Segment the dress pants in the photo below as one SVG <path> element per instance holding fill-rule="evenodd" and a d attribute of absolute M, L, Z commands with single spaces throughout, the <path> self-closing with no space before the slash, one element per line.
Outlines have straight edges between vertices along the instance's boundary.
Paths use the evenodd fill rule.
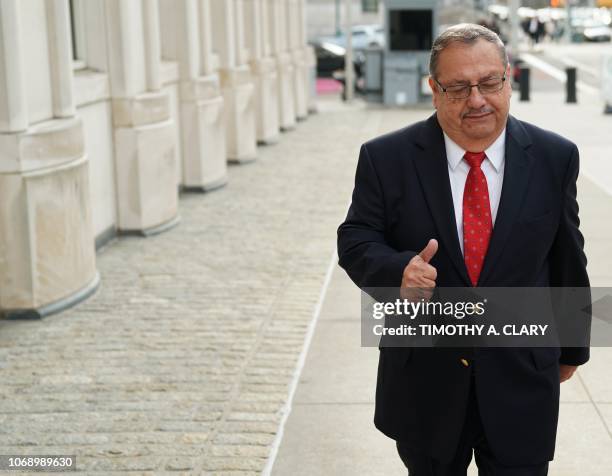
<path fill-rule="evenodd" d="M 412 451 L 410 447 L 400 441 L 397 441 L 397 449 L 401 459 L 407 468 L 409 476 L 466 476 L 468 467 L 471 461 L 473 451 L 478 470 L 478 476 L 546 476 L 548 472 L 548 462 L 533 466 L 509 467 L 503 465 L 496 460 L 486 440 L 478 408 L 475 391 L 475 381 L 472 377 L 468 407 L 466 414 L 466 418 L 456 455 L 451 463 L 442 463 L 433 459 L 429 455 Z"/>

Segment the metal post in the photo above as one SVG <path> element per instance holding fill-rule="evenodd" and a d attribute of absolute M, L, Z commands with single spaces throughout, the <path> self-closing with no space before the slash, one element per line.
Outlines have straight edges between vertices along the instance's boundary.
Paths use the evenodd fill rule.
<path fill-rule="evenodd" d="M 519 83 L 520 97 L 520 101 L 530 101 L 530 69 L 526 67 L 521 67 L 520 70 Z"/>
<path fill-rule="evenodd" d="M 576 84 L 576 67 L 566 67 L 566 103 L 577 103 Z"/>
<path fill-rule="evenodd" d="M 352 17 L 351 13 L 352 5 L 352 0 L 346 0 L 346 45 L 345 68 L 345 98 L 347 102 L 352 101 L 354 94 L 354 76 L 353 55 L 352 32 Z"/>

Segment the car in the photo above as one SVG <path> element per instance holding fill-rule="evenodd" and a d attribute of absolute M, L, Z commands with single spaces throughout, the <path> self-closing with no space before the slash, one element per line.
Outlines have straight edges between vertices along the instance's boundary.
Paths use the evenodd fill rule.
<path fill-rule="evenodd" d="M 369 47 L 384 47 L 385 39 L 384 29 L 381 25 L 374 24 L 368 25 L 356 25 L 352 27 L 352 45 L 354 50 L 364 50 Z M 319 42 L 332 43 L 345 48 L 347 47 L 346 35 L 342 32 L 341 34 L 333 36 L 327 36 L 319 38 Z"/>
<path fill-rule="evenodd" d="M 606 25 L 602 22 L 595 20 L 588 20 L 583 23 L 582 29 L 582 33 L 584 40 L 589 41 L 611 41 L 612 35 L 612 29 Z"/>
<path fill-rule="evenodd" d="M 612 31 L 610 24 L 611 19 L 608 11 L 604 9 L 582 8 L 573 8 L 571 14 L 570 20 L 571 28 L 571 32 L 573 41 L 610 41 L 612 37 Z"/>
<path fill-rule="evenodd" d="M 317 62 L 317 77 L 333 77 L 333 72 L 344 69 L 346 49 L 341 46 L 327 41 L 316 41 L 311 43 L 314 48 Z"/>
<path fill-rule="evenodd" d="M 571 29 L 573 41 L 589 41 L 593 42 L 598 41 L 610 41 L 612 36 L 612 32 L 611 28 L 600 21 L 591 19 L 577 18 L 573 18 L 571 21 Z"/>

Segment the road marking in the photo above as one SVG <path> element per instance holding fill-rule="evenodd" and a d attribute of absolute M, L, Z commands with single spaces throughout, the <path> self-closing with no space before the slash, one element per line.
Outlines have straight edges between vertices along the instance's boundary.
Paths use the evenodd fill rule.
<path fill-rule="evenodd" d="M 565 83 L 567 79 L 565 72 L 555 67 L 535 56 L 527 53 L 521 54 L 521 59 L 532 66 L 542 71 L 560 82 Z M 576 88 L 581 91 L 588 94 L 600 96 L 600 90 L 581 81 L 577 81 Z"/>

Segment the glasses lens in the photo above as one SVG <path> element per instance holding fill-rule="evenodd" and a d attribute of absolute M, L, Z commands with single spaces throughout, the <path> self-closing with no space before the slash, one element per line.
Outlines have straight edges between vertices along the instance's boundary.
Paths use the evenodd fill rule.
<path fill-rule="evenodd" d="M 491 79 L 479 84 L 479 89 L 481 93 L 486 94 L 496 92 L 500 90 L 503 84 L 502 78 L 497 78 L 495 79 Z"/>
<path fill-rule="evenodd" d="M 458 85 L 456 86 L 447 87 L 446 91 L 448 96 L 453 99 L 460 99 L 469 97 L 471 87 Z"/>

